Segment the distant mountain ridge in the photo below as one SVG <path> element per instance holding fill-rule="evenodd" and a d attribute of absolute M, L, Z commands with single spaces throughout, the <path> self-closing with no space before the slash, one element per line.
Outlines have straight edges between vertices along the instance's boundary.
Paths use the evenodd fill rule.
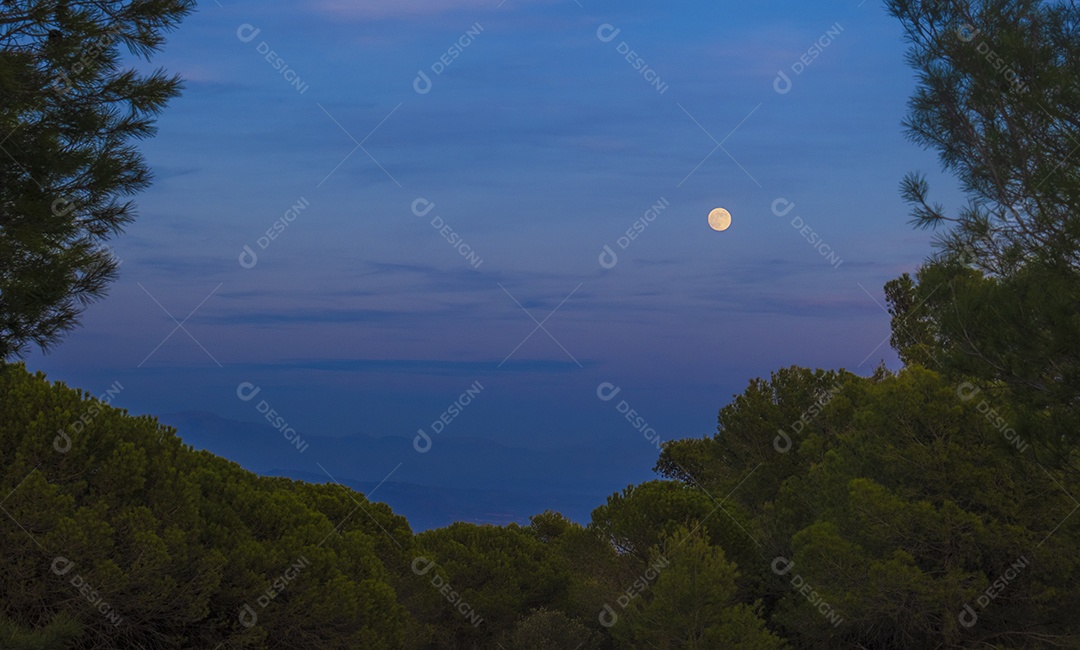
<path fill-rule="evenodd" d="M 391 506 L 395 512 L 406 516 L 415 531 L 445 526 L 455 521 L 500 524 L 528 522 L 528 517 L 548 509 L 559 511 L 571 519 L 586 523 L 593 509 L 604 503 L 607 495 L 653 476 L 649 470 L 655 460 L 655 450 L 633 438 L 616 444 L 585 444 L 561 449 L 537 450 L 508 446 L 486 439 L 443 435 L 435 437 L 429 452 L 417 453 L 410 438 L 395 436 L 379 437 L 361 434 L 345 437 L 302 435 L 307 446 L 302 452 L 269 423 L 230 420 L 212 413 L 189 411 L 159 416 L 160 422 L 176 428 L 183 442 L 229 459 L 254 472 L 320 483 L 334 480 Z"/>

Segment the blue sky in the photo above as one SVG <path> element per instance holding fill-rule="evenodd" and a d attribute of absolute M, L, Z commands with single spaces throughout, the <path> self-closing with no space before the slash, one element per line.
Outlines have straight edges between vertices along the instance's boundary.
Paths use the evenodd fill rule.
<path fill-rule="evenodd" d="M 625 483 L 647 478 L 656 450 L 614 407 L 624 398 L 664 440 L 713 433 L 717 411 L 751 379 L 783 366 L 844 367 L 866 375 L 882 358 L 895 368 L 881 286 L 928 255 L 930 234 L 912 230 L 896 187 L 905 172 L 922 170 L 946 206 L 959 201 L 933 156 L 906 142 L 900 125 L 913 84 L 898 26 L 876 2 L 675 3 L 495 0 L 282 3 L 221 1 L 201 4 L 152 63 L 185 76 L 187 91 L 160 117 L 158 137 L 141 144 L 157 180 L 138 200 L 141 216 L 113 245 L 123 270 L 108 299 L 89 309 L 80 328 L 50 355 L 33 354 L 28 365 L 96 394 L 118 381 L 125 387 L 114 403 L 138 413 L 211 412 L 235 420 L 260 421 L 252 403 L 237 398 L 237 386 L 248 381 L 296 430 L 313 435 L 414 436 L 478 380 L 486 389 L 441 433 L 545 450 L 584 441 L 636 450 Z M 725 232 L 710 231 L 705 217 L 715 206 L 730 209 L 734 224 Z M 603 402 L 595 391 L 605 381 L 621 388 L 618 401 Z M 618 242 L 641 219 L 646 225 L 624 249 Z M 599 262 L 605 245 L 619 255 L 613 268 Z M 419 71 L 432 80 L 429 93 L 416 92 Z M 259 256 L 254 266 L 240 264 L 245 245 Z M 285 224 L 274 239 L 258 243 L 277 222 Z M 789 92 L 777 92 L 780 71 L 791 81 Z M 446 238 L 469 245 L 473 262 Z"/>

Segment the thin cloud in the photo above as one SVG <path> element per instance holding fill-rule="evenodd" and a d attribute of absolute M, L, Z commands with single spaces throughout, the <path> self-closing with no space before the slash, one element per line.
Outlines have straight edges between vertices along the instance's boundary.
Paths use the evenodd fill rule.
<path fill-rule="evenodd" d="M 394 2 L 387 2 L 383 0 L 324 0 L 316 5 L 320 12 L 339 18 L 375 20 L 384 19 L 423 18 L 461 10 L 479 11 L 501 9 L 512 3 L 519 3 L 523 0 L 505 0 L 506 4 L 500 5 L 499 0 L 398 0 Z"/>
<path fill-rule="evenodd" d="M 293 372 L 299 370 L 359 373 L 392 373 L 443 376 L 472 376 L 511 372 L 516 373 L 561 373 L 578 371 L 583 367 L 572 361 L 534 359 L 508 360 L 501 362 L 494 358 L 482 361 L 459 361 L 424 359 L 321 359 L 313 358 L 277 361 L 270 363 L 255 363 L 233 364 L 234 368 L 243 368 L 247 370 L 268 372 L 273 371 Z M 598 362 L 587 360 L 582 363 L 584 367 L 595 367 Z"/>

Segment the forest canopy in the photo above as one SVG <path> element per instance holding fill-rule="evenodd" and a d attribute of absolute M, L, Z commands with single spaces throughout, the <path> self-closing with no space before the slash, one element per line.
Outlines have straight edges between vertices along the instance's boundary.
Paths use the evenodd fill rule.
<path fill-rule="evenodd" d="M 403 517 L 343 486 L 256 476 L 235 464 L 185 445 L 173 430 L 10 364 L 0 370 L 0 486 L 7 525 L 0 528 L 7 565 L 1 577 L 0 648 L 197 647 L 294 648 L 563 648 L 573 638 L 584 648 L 1074 647 L 1080 640 L 1076 612 L 1079 518 L 1072 517 L 1080 482 L 1070 469 L 1045 466 L 997 420 L 1014 414 L 1009 403 L 993 402 L 931 370 L 916 367 L 868 378 L 792 367 L 755 381 L 720 412 L 716 436 L 667 443 L 656 466 L 663 478 L 612 494 L 584 527 L 550 511 L 536 515 L 527 527 L 465 524 L 414 534 Z"/>
<path fill-rule="evenodd" d="M 320 484 L 262 476 L 185 443 L 181 432 L 0 360 L 0 649 L 85 650 L 109 648 L 517 650 L 899 648 L 994 649 L 1080 648 L 1080 265 L 1080 114 L 1080 10 L 1074 3 L 1031 0 L 887 0 L 886 7 L 902 26 L 918 81 L 905 127 L 913 141 L 936 152 L 969 201 L 956 213 L 935 204 L 925 177 L 913 172 L 900 185 L 917 227 L 938 229 L 937 254 L 885 286 L 893 345 L 904 367 L 860 376 L 847 371 L 787 367 L 753 380 L 719 410 L 715 434 L 664 442 L 654 469 L 658 478 L 610 494 L 583 525 L 553 511 L 536 513 L 526 526 L 461 523 L 419 533 L 389 507 L 335 482 Z M 10 146 L 33 153 L 30 171 L 0 161 L 0 359 L 16 356 L 28 345 L 48 346 L 73 326 L 86 303 L 102 294 L 117 268 L 102 243 L 134 216 L 123 197 L 146 186 L 150 171 L 127 141 L 151 135 L 153 118 L 179 90 L 179 81 L 160 72 L 139 78 L 118 69 L 119 43 L 147 56 L 192 5 L 180 0 L 130 3 L 108 45 L 43 104 L 37 98 L 89 40 L 105 37 L 99 3 L 54 2 L 44 14 L 5 1 L 0 27 L 0 126 L 20 128 Z M 75 178 L 71 209 L 56 210 L 55 196 Z"/>

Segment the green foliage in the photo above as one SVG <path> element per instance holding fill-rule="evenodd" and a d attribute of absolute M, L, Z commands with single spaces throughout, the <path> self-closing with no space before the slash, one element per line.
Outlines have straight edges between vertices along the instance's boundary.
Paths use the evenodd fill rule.
<path fill-rule="evenodd" d="M 921 227 L 952 226 L 940 242 L 943 258 L 957 260 L 992 275 L 1009 275 L 1021 266 L 1038 262 L 1080 269 L 1080 216 L 1075 209 L 1080 199 L 1080 175 L 1073 154 L 1080 132 L 1080 89 L 1074 65 L 1080 53 L 1080 8 L 1071 2 L 1032 0 L 885 0 L 889 12 L 900 20 L 910 47 L 907 59 L 918 74 L 919 84 L 911 100 L 906 126 L 912 140 L 937 152 L 946 170 L 952 172 L 972 201 L 952 217 L 940 206 L 929 203 L 927 182 L 919 175 L 910 175 L 903 184 L 903 194 L 914 206 L 914 222 Z"/>
<path fill-rule="evenodd" d="M 0 137 L 4 151 L 0 158 L 0 360 L 22 354 L 30 344 L 48 348 L 76 323 L 86 304 L 101 297 L 120 266 L 104 243 L 134 218 L 134 205 L 126 198 L 149 186 L 150 170 L 131 142 L 154 135 L 153 119 L 180 90 L 180 79 L 158 70 L 146 76 L 121 66 L 122 47 L 145 60 L 162 46 L 165 34 L 195 7 L 194 0 L 159 0 L 144 2 L 57 0 L 7 0 L 0 15 Z"/>
<path fill-rule="evenodd" d="M 743 394 L 737 396 L 719 411 L 717 432 L 712 439 L 676 440 L 665 445 L 656 466 L 658 472 L 700 487 L 723 505 L 723 510 L 712 516 L 737 526 L 729 535 L 718 535 L 710 528 L 709 535 L 742 567 L 761 565 L 761 539 L 773 535 L 775 526 L 794 526 L 808 523 L 814 512 L 808 507 L 775 514 L 773 503 L 782 485 L 793 475 L 799 475 L 821 460 L 840 428 L 848 422 L 855 407 L 865 399 L 867 381 L 844 371 L 827 371 L 790 367 L 772 373 L 769 379 L 753 379 Z M 745 592 L 761 594 L 766 585 L 760 582 L 763 574 L 755 572 L 748 575 Z"/>
<path fill-rule="evenodd" d="M 653 561 L 655 547 L 679 530 L 698 528 L 724 550 L 736 562 L 747 562 L 758 556 L 753 541 L 745 531 L 750 517 L 732 504 L 722 502 L 724 495 L 717 497 L 709 492 L 714 488 L 669 481 L 652 481 L 628 488 L 621 493 L 609 496 L 606 504 L 594 510 L 590 528 L 607 541 L 620 554 L 619 569 L 620 582 L 624 585 L 629 584 Z"/>
<path fill-rule="evenodd" d="M 620 556 L 613 545 L 594 526 L 584 527 L 568 520 L 560 514 L 548 511 L 532 517 L 529 532 L 547 546 L 556 570 L 568 578 L 561 610 L 573 619 L 583 622 L 596 633 L 603 633 L 598 616 L 604 605 L 623 588 L 633 572 L 629 567 L 636 564 L 635 560 L 624 554 Z"/>
<path fill-rule="evenodd" d="M 917 367 L 869 378 L 791 368 L 755 382 L 721 413 L 717 437 L 669 444 L 660 463 L 695 468 L 695 478 L 651 481 L 611 496 L 585 528 L 553 512 L 540 513 L 526 527 L 459 524 L 413 536 L 404 519 L 344 487 L 258 477 L 206 452 L 195 452 L 151 418 L 136 418 L 15 365 L 0 366 L 0 487 L 3 491 L 5 570 L 0 576 L 0 645 L 31 648 L 330 648 L 497 649 L 566 647 L 573 638 L 585 648 L 891 648 L 1078 647 L 1080 628 L 1073 614 L 1080 597 L 1076 474 L 1039 463 L 1030 447 L 1018 447 L 987 412 L 987 398 L 937 372 Z M 994 402 L 992 409 L 1006 419 L 1023 412 L 1008 402 Z M 789 445 L 775 445 L 778 426 L 791 417 Z"/>
<path fill-rule="evenodd" d="M 9 496 L 4 503 L 6 525 L 0 526 L 0 545 L 5 551 L 5 571 L 0 574 L 0 619 L 24 629 L 39 629 L 61 616 L 72 617 L 82 630 L 73 648 L 143 647 L 147 649 L 226 646 L 236 648 L 400 648 L 410 619 L 394 588 L 411 557 L 412 535 L 404 519 L 338 485 L 307 485 L 283 479 L 260 478 L 206 452 L 196 452 L 150 418 L 134 418 L 84 394 L 26 373 L 20 365 L 0 366 L 0 440 L 0 489 Z M 363 507 L 368 516 L 352 516 Z M 46 634 L 69 633 L 67 627 Z"/>
<path fill-rule="evenodd" d="M 867 647 L 981 647 L 997 638 L 1010 638 L 1014 647 L 1039 647 L 1039 641 L 1052 636 L 1071 643 L 1080 642 L 1080 627 L 1057 612 L 1061 604 L 1080 602 L 1080 591 L 1073 584 L 1080 566 L 1070 549 L 1080 529 L 1068 516 L 1075 505 L 1066 490 L 1076 492 L 1077 484 L 1058 472 L 1051 473 L 1009 445 L 971 402 L 960 400 L 955 387 L 930 371 L 913 369 L 871 388 L 871 401 L 859 411 L 826 458 L 803 479 L 792 481 L 778 498 L 777 509 L 811 507 L 817 514 L 813 523 L 795 532 L 782 555 L 795 561 L 794 571 L 810 584 L 844 619 L 835 626 L 791 588 L 778 611 L 777 620 L 817 647 L 834 647 L 838 640 Z M 979 615 L 979 624 L 968 631 L 961 623 L 960 613 L 1021 557 L 1033 564 Z"/>
<path fill-rule="evenodd" d="M 668 481 L 653 481 L 629 487 L 622 492 L 609 496 L 606 504 L 595 509 L 592 515 L 592 527 L 611 544 L 621 554 L 628 554 L 638 559 L 643 564 L 649 560 L 652 547 L 659 543 L 660 539 L 676 527 L 705 519 L 714 509 L 708 497 L 701 491 L 685 484 Z"/>
<path fill-rule="evenodd" d="M 889 11 L 901 21 L 910 44 L 909 61 L 920 76 L 907 121 L 909 135 L 919 144 L 935 150 L 970 200 L 955 216 L 930 202 L 928 184 L 918 175 L 910 175 L 901 186 L 904 197 L 912 206 L 915 225 L 942 229 L 937 241 L 939 252 L 917 273 L 917 284 L 907 274 L 885 286 L 893 317 L 892 343 L 905 363 L 937 369 L 959 382 L 970 381 L 1018 409 L 1017 420 L 1044 463 L 1080 470 L 1077 447 L 1080 424 L 1080 191 L 1080 160 L 1075 155 L 1080 135 L 1080 85 L 1075 70 L 1080 51 L 1080 8 L 1075 3 L 1031 0 L 887 0 Z"/>
<path fill-rule="evenodd" d="M 9 620 L 0 618 L 0 650 L 64 650 L 81 634 L 82 628 L 76 620 L 62 613 L 56 616 L 42 628 L 31 631 L 26 630 Z"/>
<path fill-rule="evenodd" d="M 843 374 L 843 387 L 783 452 L 772 445 L 775 423 L 788 417 L 777 410 L 799 411 L 797 394 L 805 400 L 803 409 L 819 400 L 805 385 L 815 373 L 792 368 L 768 382 L 756 381 L 721 414 L 721 431 L 714 439 L 671 442 L 663 454 L 682 454 L 679 466 L 695 465 L 704 479 L 685 479 L 687 487 L 717 493 L 744 481 L 729 501 L 745 504 L 745 529 L 760 545 L 758 554 L 739 561 L 739 574 L 734 580 L 736 603 L 760 613 L 797 647 L 952 648 L 1010 647 L 1080 647 L 1080 627 L 1069 613 L 1080 601 L 1080 564 L 1072 550 L 1080 536 L 1080 522 L 1072 517 L 1080 487 L 1075 475 L 1040 465 L 1030 447 L 1019 448 L 989 409 L 1007 419 L 1017 411 L 1009 402 L 969 398 L 969 390 L 934 372 L 915 367 L 894 375 L 865 379 Z M 656 647 L 692 647 L 686 639 L 662 641 L 654 637 L 663 619 L 693 611 L 687 594 L 669 597 L 667 608 L 643 624 L 641 632 Z M 730 581 L 714 597 L 693 590 L 693 575 L 667 579 L 701 599 L 730 597 Z M 964 622 L 965 606 L 974 608 L 978 624 L 968 627 Z M 659 589 L 675 567 L 674 561 L 652 588 Z M 717 605 L 694 621 L 708 620 L 722 609 Z M 766 481 L 744 480 L 753 467 Z M 638 642 L 628 637 L 616 627 L 614 631 L 624 644 Z M 728 575 L 713 558 L 715 575 Z M 698 563 L 704 562 L 704 547 L 698 542 Z M 1002 590 L 1001 577 L 1016 574 Z M 710 647 L 728 647 L 733 636 Z M 722 542 L 711 553 L 729 550 Z M 691 628 L 685 621 L 672 630 Z"/>
<path fill-rule="evenodd" d="M 931 263 L 918 270 L 917 283 L 909 283 L 904 290 L 907 295 L 896 303 L 911 306 L 897 310 L 893 320 L 893 341 L 905 362 L 938 369 L 958 384 L 968 382 L 980 390 L 980 399 L 1012 405 L 1012 424 L 1022 438 L 1034 444 L 1041 462 L 1080 470 L 1077 446 L 1080 441 L 1080 356 L 1080 282 L 1069 274 L 1033 265 L 1026 266 L 1005 277 L 984 276 L 974 270 L 950 264 Z M 916 341 L 906 337 L 913 322 L 930 334 Z"/>
<path fill-rule="evenodd" d="M 423 576 L 429 584 L 421 594 L 423 601 L 413 607 L 423 611 L 419 618 L 438 630 L 430 648 L 486 647 L 496 648 L 499 641 L 508 638 L 518 620 L 534 609 L 543 606 L 564 606 L 570 577 L 555 560 L 550 548 L 525 529 L 514 525 L 504 527 L 456 523 L 448 527 L 419 534 L 416 540 L 425 558 L 434 562 L 436 567 Z M 438 591 L 436 577 L 448 584 L 483 622 L 478 623 Z"/>
<path fill-rule="evenodd" d="M 769 380 L 753 379 L 745 390 L 719 411 L 717 432 L 711 440 L 677 440 L 665 444 L 655 469 L 662 475 L 692 484 L 704 485 L 721 499 L 728 496 L 750 510 L 758 509 L 763 501 L 762 496 L 772 492 L 783 478 L 813 461 L 803 443 L 814 433 L 827 436 L 833 428 L 834 413 L 840 414 L 849 409 L 855 396 L 849 389 L 856 377 L 850 373 L 790 367 L 773 372 Z"/>
<path fill-rule="evenodd" d="M 652 550 L 651 566 L 656 574 L 644 574 L 644 587 L 626 615 L 626 623 L 613 625 L 612 630 L 621 647 L 698 650 L 722 647 L 744 650 L 770 650 L 786 647 L 781 639 L 767 630 L 757 614 L 757 604 L 749 606 L 735 602 L 737 573 L 736 565 L 726 560 L 722 549 L 711 545 L 701 531 L 680 527 L 664 537 Z"/>
<path fill-rule="evenodd" d="M 886 301 L 891 319 L 891 331 L 890 344 L 897 352 L 902 362 L 907 366 L 916 365 L 932 369 L 940 369 L 938 359 L 944 354 L 938 339 L 940 332 L 926 305 L 926 301 L 934 296 L 924 296 L 919 290 L 916 282 L 909 274 L 905 273 L 900 277 L 886 283 L 884 288 Z"/>
<path fill-rule="evenodd" d="M 539 608 L 518 622 L 512 633 L 510 650 L 563 650 L 570 648 L 577 650 L 595 650 L 601 647 L 601 637 L 579 622 L 572 619 L 562 612 Z"/>

